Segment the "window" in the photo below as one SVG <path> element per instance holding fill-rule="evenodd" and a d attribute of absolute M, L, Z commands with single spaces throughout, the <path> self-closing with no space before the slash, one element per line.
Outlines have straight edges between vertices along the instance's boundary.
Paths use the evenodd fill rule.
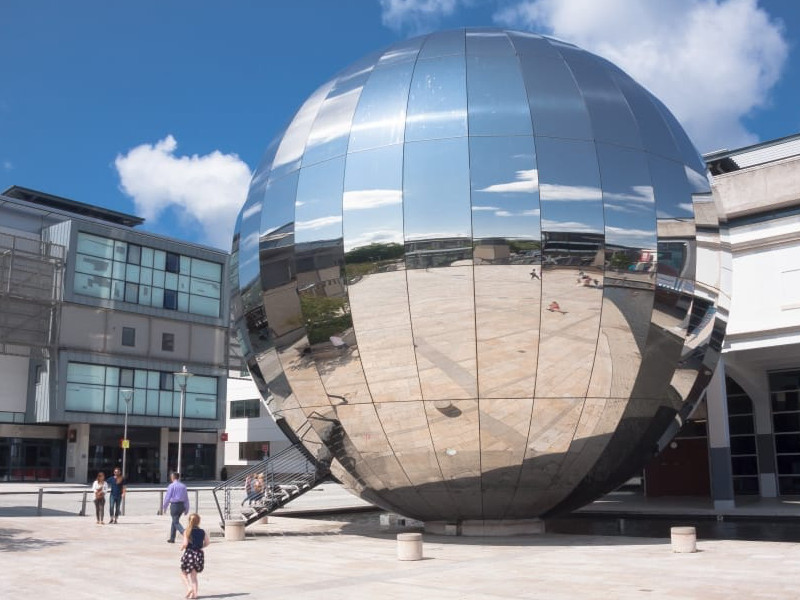
<path fill-rule="evenodd" d="M 753 404 L 747 393 L 730 377 L 726 377 L 727 400 L 733 488 L 735 494 L 742 494 L 759 495 L 758 466 Z"/>
<path fill-rule="evenodd" d="M 123 390 L 132 390 L 131 401 L 128 406 L 130 414 L 167 417 L 176 419 L 180 417 L 180 391 L 175 389 L 173 373 L 70 362 L 67 371 L 65 409 L 71 411 L 116 414 L 124 414 L 126 407 Z M 219 380 L 215 377 L 196 375 L 188 380 L 185 401 L 184 417 L 213 420 L 217 418 Z"/>
<path fill-rule="evenodd" d="M 128 388 L 133 387 L 134 383 L 134 369 L 119 369 L 119 382 L 122 387 Z"/>
<path fill-rule="evenodd" d="M 774 438 L 780 495 L 795 495 L 800 493 L 800 439 L 800 371 L 770 372 L 769 379 L 773 424 Z"/>
<path fill-rule="evenodd" d="M 79 232 L 75 265 L 73 288 L 76 294 L 155 307 L 213 317 L 219 317 L 221 307 L 223 264 L 194 258 L 178 253 L 152 249 L 138 244 L 123 242 Z"/>
<path fill-rule="evenodd" d="M 135 347 L 135 328 L 127 327 L 122 327 L 122 345 L 124 346 Z"/>
<path fill-rule="evenodd" d="M 173 290 L 166 290 L 165 288 L 163 298 L 163 307 L 167 309 L 173 310 L 177 310 L 178 306 L 178 295 L 177 291 Z"/>
<path fill-rule="evenodd" d="M 134 303 L 138 303 L 139 299 L 139 288 L 138 284 L 127 282 L 125 284 L 125 302 Z"/>
<path fill-rule="evenodd" d="M 138 265 L 141 263 L 141 246 L 133 244 L 128 244 L 127 253 L 127 262 L 131 264 Z"/>
<path fill-rule="evenodd" d="M 270 453 L 270 446 L 269 442 L 239 442 L 239 460 L 256 461 L 263 460 L 268 457 Z"/>
<path fill-rule="evenodd" d="M 160 372 L 159 390 L 165 390 L 170 391 L 174 390 L 173 377 L 173 373 L 167 372 Z"/>
<path fill-rule="evenodd" d="M 180 273 L 180 255 L 170 252 L 166 252 L 166 258 L 165 271 L 172 273 Z"/>
<path fill-rule="evenodd" d="M 256 418 L 260 416 L 260 400 L 256 399 L 249 399 L 247 400 L 242 400 L 232 401 L 230 404 L 230 419 L 247 418 Z"/>
<path fill-rule="evenodd" d="M 162 342 L 161 347 L 162 351 L 174 352 L 174 334 L 170 333 L 162 333 Z"/>

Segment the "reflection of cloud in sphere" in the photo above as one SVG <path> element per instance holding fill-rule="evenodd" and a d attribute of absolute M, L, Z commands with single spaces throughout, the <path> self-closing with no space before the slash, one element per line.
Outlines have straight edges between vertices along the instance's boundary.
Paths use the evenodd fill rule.
<path fill-rule="evenodd" d="M 612 64 L 571 45 L 532 34 L 482 29 L 443 32 L 408 40 L 359 61 L 313 93 L 270 147 L 256 172 L 237 226 L 232 265 L 239 292 L 235 302 L 249 366 L 273 413 L 354 492 L 383 507 L 422 520 L 525 519 L 574 508 L 621 484 L 644 463 L 697 401 L 713 370 L 724 330 L 725 296 L 719 292 L 718 228 L 703 163 L 677 122 L 661 103 Z"/>

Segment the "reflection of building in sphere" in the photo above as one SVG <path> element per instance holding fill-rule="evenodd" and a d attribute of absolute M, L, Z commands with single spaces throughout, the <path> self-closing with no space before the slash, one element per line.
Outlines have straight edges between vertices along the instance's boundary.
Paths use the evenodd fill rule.
<path fill-rule="evenodd" d="M 689 414 L 709 379 L 719 352 L 728 299 L 720 291 L 719 227 L 703 163 L 675 119 L 661 103 L 612 64 L 571 45 L 532 34 L 482 29 L 442 32 L 405 41 L 352 65 L 312 94 L 270 148 L 254 176 L 234 237 L 236 303 L 250 367 L 272 410 L 353 492 L 388 509 L 424 520 L 519 519 L 539 517 L 580 506 L 621 483 L 670 437 L 671 426 Z"/>

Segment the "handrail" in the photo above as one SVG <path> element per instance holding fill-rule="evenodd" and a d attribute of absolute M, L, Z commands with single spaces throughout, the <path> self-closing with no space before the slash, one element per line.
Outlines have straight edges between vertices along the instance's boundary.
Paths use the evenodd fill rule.
<path fill-rule="evenodd" d="M 73 489 L 49 489 L 42 487 L 32 490 L 16 490 L 10 491 L 0 490 L 0 496 L 37 496 L 36 516 L 42 516 L 45 495 L 82 495 L 81 507 L 77 514 L 85 517 L 88 494 L 92 491 L 89 487 L 80 486 Z M 142 493 L 159 494 L 159 503 L 156 511 L 158 515 L 162 514 L 163 498 L 166 491 L 166 487 L 140 487 L 134 488 L 126 487 L 126 495 L 122 498 L 121 513 L 125 515 L 125 499 L 128 494 L 137 494 Z M 188 492 L 194 492 L 194 506 L 199 507 L 199 492 L 213 491 L 216 487 L 210 486 L 186 488 Z M 0 511 L 5 507 L 0 506 Z"/>
<path fill-rule="evenodd" d="M 307 451 L 299 444 L 295 444 L 275 455 L 245 469 L 214 488 L 213 493 L 221 519 L 221 525 L 224 529 L 225 521 L 241 517 L 248 525 L 307 491 L 329 476 L 328 467 L 310 459 Z M 264 477 L 259 489 L 253 481 Z"/>

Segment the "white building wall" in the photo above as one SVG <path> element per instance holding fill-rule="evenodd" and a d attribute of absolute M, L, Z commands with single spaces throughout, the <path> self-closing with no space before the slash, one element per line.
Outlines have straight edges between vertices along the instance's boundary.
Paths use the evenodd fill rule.
<path fill-rule="evenodd" d="M 763 248 L 741 253 L 734 253 L 734 265 L 733 292 L 730 321 L 728 331 L 729 336 L 751 333 L 756 334 L 774 330 L 800 326 L 800 240 L 794 244 Z M 770 340 L 763 340 L 763 345 L 772 345 Z M 800 231 L 800 224 L 795 231 Z"/>
<path fill-rule="evenodd" d="M 250 463 L 239 459 L 239 444 L 245 442 L 270 442 L 270 454 L 273 455 L 290 446 L 289 441 L 277 426 L 263 403 L 257 387 L 249 377 L 228 377 L 227 384 L 226 430 L 229 439 L 225 443 L 225 466 L 230 467 L 245 467 Z M 244 418 L 230 419 L 230 404 L 235 400 L 259 399 L 261 414 L 260 418 Z"/>

